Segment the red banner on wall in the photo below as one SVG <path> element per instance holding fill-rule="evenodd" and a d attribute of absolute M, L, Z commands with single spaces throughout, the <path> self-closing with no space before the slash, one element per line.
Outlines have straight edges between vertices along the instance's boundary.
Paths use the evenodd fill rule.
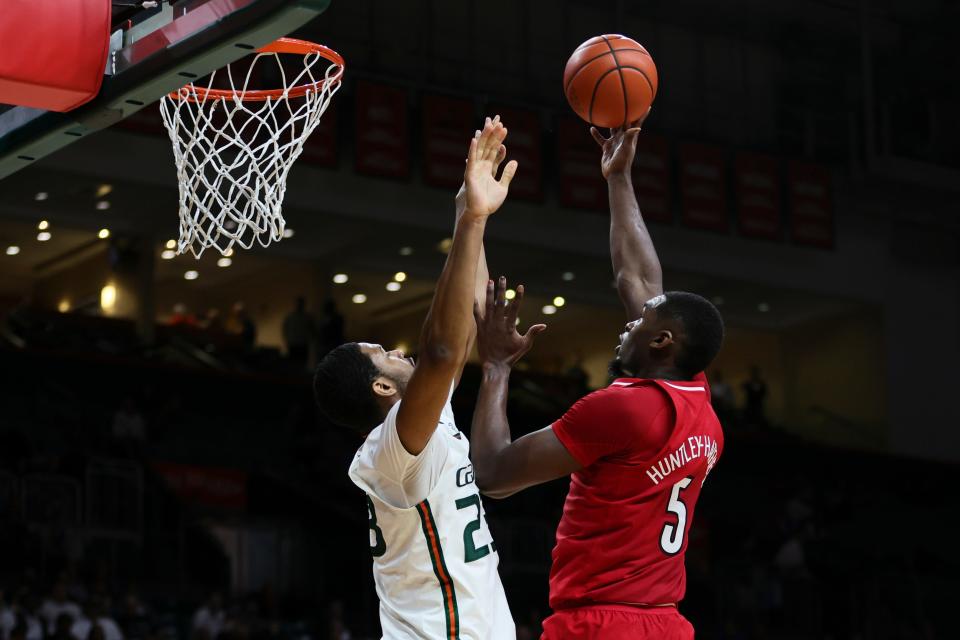
<path fill-rule="evenodd" d="M 726 184 L 724 172 L 725 167 L 723 150 L 712 146 L 688 143 L 679 146 L 680 170 L 680 182 L 682 197 L 682 223 L 688 227 L 718 231 L 727 231 L 729 227 L 726 206 Z"/>
<path fill-rule="evenodd" d="M 356 86 L 356 93 L 355 166 L 358 173 L 370 175 L 399 178 L 408 177 L 410 168 L 407 93 L 404 89 L 360 80 Z"/>
<path fill-rule="evenodd" d="M 336 167 L 338 158 L 337 135 L 337 112 L 336 105 L 331 102 L 317 126 L 305 142 L 300 160 L 315 165 L 325 167 Z"/>
<path fill-rule="evenodd" d="M 247 475 L 244 471 L 228 468 L 186 465 L 167 462 L 154 462 L 150 465 L 164 480 L 169 488 L 187 504 L 231 510 L 245 510 L 247 503 Z"/>
<path fill-rule="evenodd" d="M 780 179 L 778 159 L 772 156 L 750 153 L 738 153 L 736 160 L 736 188 L 738 227 L 743 236 L 760 238 L 777 239 L 782 238 Z"/>
<path fill-rule="evenodd" d="M 491 115 L 500 114 L 501 118 L 508 130 L 508 137 L 505 142 L 508 150 L 507 160 L 513 159 L 519 162 L 518 172 L 510 187 L 510 197 L 532 200 L 543 200 L 542 173 L 542 132 L 540 118 L 536 112 L 518 108 L 488 105 L 486 114 Z"/>
<path fill-rule="evenodd" d="M 570 117 L 560 117 L 558 124 L 558 172 L 560 184 L 559 202 L 562 206 L 598 210 L 605 210 L 607 206 L 607 188 L 601 172 L 600 162 L 602 153 L 600 148 L 590 135 L 589 126 L 584 124 L 581 120 Z"/>
<path fill-rule="evenodd" d="M 671 168 L 670 147 L 667 139 L 653 134 L 641 133 L 638 138 L 637 147 L 632 172 L 632 179 L 639 206 L 645 221 L 673 222 L 673 214 L 671 192 Z"/>
<path fill-rule="evenodd" d="M 473 103 L 467 99 L 436 95 L 425 95 L 422 102 L 423 122 L 423 179 L 426 184 L 439 187 L 459 187 L 463 179 L 464 163 L 471 137 L 478 125 L 475 114 Z"/>
<path fill-rule="evenodd" d="M 794 161 L 789 164 L 789 192 L 792 238 L 795 243 L 827 248 L 832 248 L 834 243 L 834 226 L 829 173 L 825 168 L 814 164 Z"/>

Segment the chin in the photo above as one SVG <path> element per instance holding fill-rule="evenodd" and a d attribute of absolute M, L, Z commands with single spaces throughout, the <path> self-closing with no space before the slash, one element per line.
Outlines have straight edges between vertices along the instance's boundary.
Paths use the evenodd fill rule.
<path fill-rule="evenodd" d="M 611 361 L 608 366 L 608 372 L 613 378 L 624 377 L 626 376 L 626 373 L 622 366 L 622 362 L 618 356 Z"/>

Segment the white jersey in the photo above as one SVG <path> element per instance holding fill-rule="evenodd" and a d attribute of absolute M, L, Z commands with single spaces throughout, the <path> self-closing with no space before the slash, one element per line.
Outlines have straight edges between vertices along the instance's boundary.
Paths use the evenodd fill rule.
<path fill-rule="evenodd" d="M 437 428 L 424 450 L 417 457 L 408 453 L 401 445 L 395 425 L 400 403 L 394 405 L 382 425 L 372 431 L 358 451 L 349 470 L 350 479 L 367 494 L 371 551 L 384 640 L 515 640 L 515 628 L 497 569 L 498 555 L 485 519 L 483 506 L 469 458 L 469 442 L 457 428 L 449 401 L 443 410 Z"/>

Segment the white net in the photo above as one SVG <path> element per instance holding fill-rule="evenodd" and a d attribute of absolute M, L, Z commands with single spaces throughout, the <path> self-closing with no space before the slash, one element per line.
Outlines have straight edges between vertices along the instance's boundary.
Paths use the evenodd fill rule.
<path fill-rule="evenodd" d="M 302 57 L 302 68 L 290 74 L 277 53 L 257 53 L 237 86 L 230 66 L 211 75 L 206 88 L 188 85 L 174 95 L 161 99 L 160 110 L 172 143 L 179 186 L 179 209 L 180 227 L 178 253 L 190 252 L 197 258 L 210 246 L 225 254 L 236 245 L 249 250 L 256 242 L 264 247 L 283 238 L 285 226 L 282 210 L 288 173 L 339 87 L 342 67 L 313 52 Z M 257 100 L 259 92 L 249 88 L 252 77 L 264 74 L 263 64 L 278 70 L 283 89 L 282 94 Z M 226 77 L 230 90 L 211 90 L 218 74 Z M 311 87 L 301 96 L 294 89 L 304 85 Z"/>

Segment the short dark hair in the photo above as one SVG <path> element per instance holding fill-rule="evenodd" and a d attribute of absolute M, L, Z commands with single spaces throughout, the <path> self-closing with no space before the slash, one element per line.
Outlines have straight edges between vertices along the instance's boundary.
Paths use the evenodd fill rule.
<path fill-rule="evenodd" d="M 326 354 L 317 366 L 314 378 L 314 395 L 320 411 L 331 421 L 363 435 L 375 428 L 383 419 L 382 412 L 373 394 L 371 383 L 382 374 L 368 356 L 362 352 L 357 343 L 347 343 L 337 347 Z"/>
<path fill-rule="evenodd" d="M 724 324 L 719 310 L 708 300 L 696 294 L 680 291 L 672 291 L 665 294 L 666 301 L 657 308 L 658 313 L 671 317 L 679 322 L 683 328 L 685 339 L 682 343 L 676 358 L 676 365 L 684 375 L 688 379 L 705 370 L 715 357 L 721 348 L 724 336 Z"/>

